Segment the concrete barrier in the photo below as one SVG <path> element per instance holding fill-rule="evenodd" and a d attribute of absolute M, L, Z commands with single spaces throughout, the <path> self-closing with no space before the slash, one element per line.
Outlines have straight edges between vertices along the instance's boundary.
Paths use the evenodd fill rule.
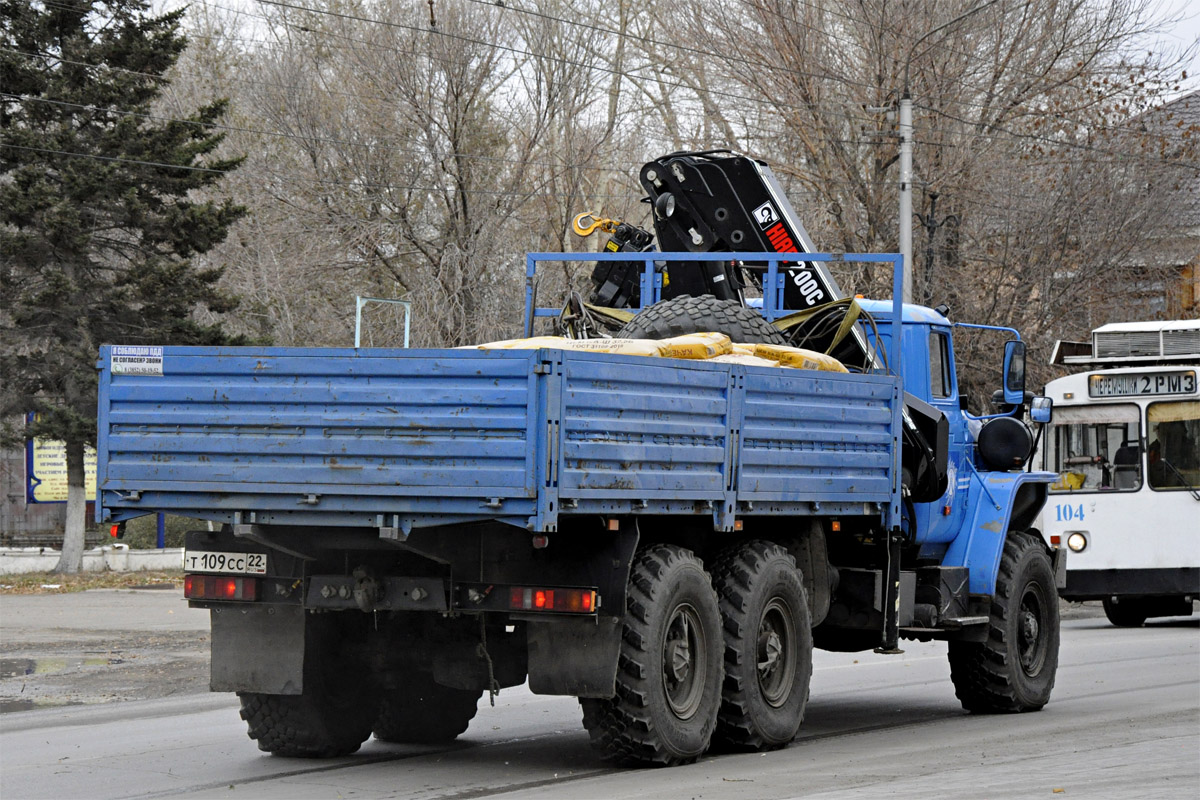
<path fill-rule="evenodd" d="M 183 548 L 149 549 L 131 549 L 125 544 L 118 543 L 84 551 L 82 571 L 95 571 L 131 572 L 153 570 L 182 569 Z M 60 551 L 48 548 L 9 548 L 0 550 L 0 576 L 52 570 L 59 563 Z"/>

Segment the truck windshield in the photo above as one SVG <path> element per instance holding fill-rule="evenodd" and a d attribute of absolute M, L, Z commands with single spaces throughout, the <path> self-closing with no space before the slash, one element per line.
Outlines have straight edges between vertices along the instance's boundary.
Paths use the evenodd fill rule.
<path fill-rule="evenodd" d="M 1200 486 L 1200 405 L 1200 401 L 1153 402 L 1147 409 L 1148 472 L 1151 489 L 1187 489 Z"/>
<path fill-rule="evenodd" d="M 1132 404 L 1079 407 L 1055 407 L 1053 424 L 1047 432 L 1045 468 L 1059 473 L 1059 480 L 1049 488 L 1053 492 L 1135 491 L 1141 488 L 1143 480 L 1140 441 L 1139 408 Z"/>

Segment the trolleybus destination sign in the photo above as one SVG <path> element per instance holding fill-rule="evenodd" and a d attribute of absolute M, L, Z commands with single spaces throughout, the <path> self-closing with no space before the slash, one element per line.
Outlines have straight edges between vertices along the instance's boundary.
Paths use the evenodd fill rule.
<path fill-rule="evenodd" d="M 1090 397 L 1111 397 L 1180 394 L 1194 394 L 1197 388 L 1196 373 L 1193 369 L 1186 371 L 1162 371 L 1120 374 L 1097 374 L 1089 376 L 1088 390 Z"/>

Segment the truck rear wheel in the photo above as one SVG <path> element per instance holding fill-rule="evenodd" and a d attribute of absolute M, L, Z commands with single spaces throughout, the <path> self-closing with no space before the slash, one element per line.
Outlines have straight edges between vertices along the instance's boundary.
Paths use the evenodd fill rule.
<path fill-rule="evenodd" d="M 374 736 L 383 741 L 395 743 L 442 743 L 451 741 L 466 730 L 477 712 L 477 705 L 481 692 L 446 687 L 436 683 L 427 673 L 413 673 L 405 676 L 402 688 L 387 691 L 382 694 L 379 716 L 374 725 Z"/>
<path fill-rule="evenodd" d="M 725 676 L 716 739 L 736 749 L 761 750 L 785 746 L 793 740 L 801 724 L 809 692 L 813 644 L 809 609 L 801 575 L 784 546 L 754 540 L 721 553 L 712 568 L 723 622 L 725 653 Z"/>
<path fill-rule="evenodd" d="M 292 695 L 237 692 L 241 706 L 240 716 L 248 723 L 248 733 L 261 750 L 284 757 L 321 758 L 343 756 L 357 751 L 363 742 L 370 737 L 372 726 L 378 714 L 376 691 L 364 661 L 353 655 L 353 626 L 339 623 L 330 616 L 308 619 L 302 695 Z"/>
<path fill-rule="evenodd" d="M 995 592 L 992 599 L 987 641 L 981 642 L 950 641 L 949 647 L 951 674 L 958 698 L 967 711 L 986 713 L 1036 711 L 1045 705 L 1053 688 L 1058 661 L 1059 635 L 1058 601 L 1050 558 L 1041 543 L 1033 536 L 1015 531 L 1009 533 L 1004 546 Z"/>
<path fill-rule="evenodd" d="M 675 546 L 658 544 L 640 550 L 631 568 L 614 697 L 605 700 L 582 698 L 583 720 L 593 746 L 607 760 L 624 764 L 650 764 L 673 765 L 693 761 L 707 750 L 717 721 L 722 677 L 721 628 L 717 597 L 701 561 L 691 551 Z"/>
<path fill-rule="evenodd" d="M 642 338 L 659 339 L 699 332 L 715 332 L 727 334 L 734 342 L 757 343 L 786 345 L 786 338 L 757 311 L 743 306 L 735 300 L 722 300 L 707 295 L 696 297 L 681 295 L 652 306 L 639 313 L 616 334 L 616 338 Z"/>

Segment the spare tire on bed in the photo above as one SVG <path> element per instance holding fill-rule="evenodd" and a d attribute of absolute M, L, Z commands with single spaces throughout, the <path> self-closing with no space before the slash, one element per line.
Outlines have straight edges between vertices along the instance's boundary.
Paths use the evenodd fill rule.
<path fill-rule="evenodd" d="M 714 332 L 726 334 L 733 342 L 787 345 L 787 339 L 755 309 L 745 307 L 735 300 L 723 300 L 710 296 L 697 296 L 681 295 L 652 306 L 639 313 L 616 334 L 616 338 L 635 338 L 660 339 L 700 332 Z"/>

